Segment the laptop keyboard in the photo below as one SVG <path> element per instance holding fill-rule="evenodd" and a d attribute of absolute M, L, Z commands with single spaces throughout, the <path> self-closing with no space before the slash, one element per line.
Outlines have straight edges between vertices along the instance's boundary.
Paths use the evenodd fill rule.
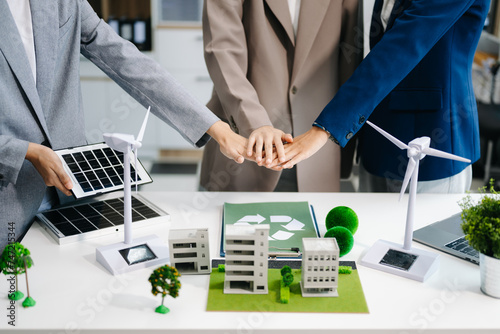
<path fill-rule="evenodd" d="M 444 246 L 450 248 L 465 254 L 472 257 L 479 258 L 479 253 L 469 245 L 468 241 L 465 238 L 465 236 L 461 236 L 463 237 L 458 238 L 447 244 Z"/>

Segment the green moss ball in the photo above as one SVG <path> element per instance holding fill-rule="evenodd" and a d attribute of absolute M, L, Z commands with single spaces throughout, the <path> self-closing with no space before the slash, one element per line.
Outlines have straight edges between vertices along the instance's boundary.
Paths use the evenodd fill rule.
<path fill-rule="evenodd" d="M 327 215 L 325 221 L 327 231 L 328 230 L 336 226 L 341 226 L 346 228 L 350 230 L 350 232 L 354 235 L 357 230 L 358 226 L 358 218 L 355 212 L 351 208 L 344 206 L 337 206 L 331 210 Z"/>
<path fill-rule="evenodd" d="M 330 237 L 331 238 L 336 238 L 337 243 L 339 247 L 339 256 L 341 257 L 349 253 L 352 248 L 354 243 L 354 239 L 352 233 L 347 228 L 340 226 L 335 226 L 330 229 L 325 233 L 324 237 L 326 238 Z"/>

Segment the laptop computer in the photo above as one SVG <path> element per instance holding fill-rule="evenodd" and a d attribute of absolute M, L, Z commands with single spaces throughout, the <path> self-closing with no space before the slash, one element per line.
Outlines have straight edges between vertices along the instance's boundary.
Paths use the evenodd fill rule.
<path fill-rule="evenodd" d="M 461 213 L 457 213 L 443 220 L 431 224 L 416 230 L 413 233 L 413 240 L 455 256 L 476 264 L 479 264 L 479 253 L 469 245 L 461 228 Z"/>

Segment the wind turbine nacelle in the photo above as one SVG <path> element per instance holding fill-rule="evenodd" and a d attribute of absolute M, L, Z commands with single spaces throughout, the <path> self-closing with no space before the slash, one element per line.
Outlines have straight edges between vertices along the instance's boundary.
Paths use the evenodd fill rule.
<path fill-rule="evenodd" d="M 104 133 L 103 136 L 105 143 L 112 148 L 118 151 L 123 152 L 124 152 L 131 148 L 131 146 L 135 146 L 137 143 L 133 135 L 127 134 L 115 133 L 109 134 L 111 133 Z"/>
<path fill-rule="evenodd" d="M 420 160 L 424 158 L 426 154 L 422 153 L 431 146 L 430 145 L 431 140 L 429 137 L 425 136 L 414 139 L 408 143 L 408 147 L 407 154 L 408 158 L 415 157 Z"/>

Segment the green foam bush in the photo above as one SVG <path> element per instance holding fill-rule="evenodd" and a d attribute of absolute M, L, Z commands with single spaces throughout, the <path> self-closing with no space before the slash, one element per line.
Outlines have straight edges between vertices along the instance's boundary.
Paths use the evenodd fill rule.
<path fill-rule="evenodd" d="M 357 230 L 358 226 L 358 218 L 355 212 L 350 208 L 346 206 L 337 206 L 331 210 L 327 215 L 325 221 L 327 231 L 336 226 L 341 226 L 346 228 L 350 231 L 353 236 Z"/>
<path fill-rule="evenodd" d="M 339 247 L 339 256 L 341 257 L 349 253 L 352 248 L 354 243 L 354 239 L 352 234 L 350 230 L 344 227 L 340 226 L 335 226 L 330 229 L 325 233 L 324 237 L 326 238 L 330 237 L 331 238 L 336 238 L 337 243 Z"/>

